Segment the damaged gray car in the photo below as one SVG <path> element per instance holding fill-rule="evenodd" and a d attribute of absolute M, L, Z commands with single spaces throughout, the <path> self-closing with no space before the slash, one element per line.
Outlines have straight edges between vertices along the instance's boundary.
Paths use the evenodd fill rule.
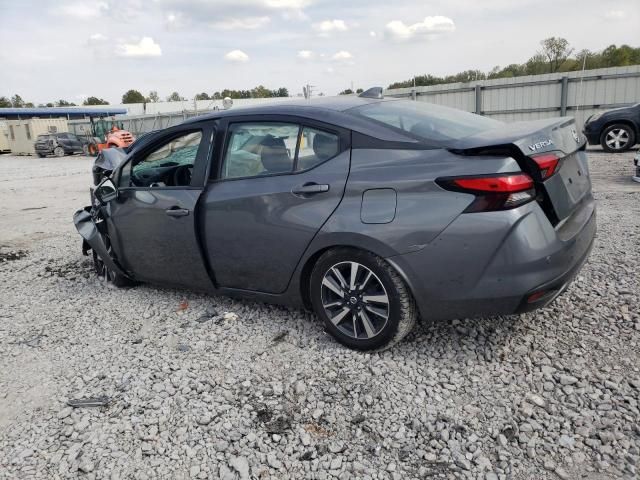
<path fill-rule="evenodd" d="M 159 132 L 118 154 L 97 187 L 92 205 L 75 213 L 74 221 L 82 238 L 85 255 L 92 251 L 98 272 L 120 287 L 146 282 L 313 309 L 330 334 L 350 348 L 368 350 L 388 347 L 408 334 L 418 317 L 429 321 L 471 316 L 522 313 L 550 304 L 567 287 L 588 257 L 596 230 L 595 209 L 583 139 L 576 133 L 574 119 L 560 118 L 507 124 L 473 114 L 421 102 L 380 98 L 379 92 L 366 92 L 364 96 L 331 98 L 207 114 Z"/>

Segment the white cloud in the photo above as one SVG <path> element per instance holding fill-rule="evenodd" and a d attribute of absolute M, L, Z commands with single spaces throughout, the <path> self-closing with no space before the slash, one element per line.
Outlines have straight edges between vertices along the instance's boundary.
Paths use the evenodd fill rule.
<path fill-rule="evenodd" d="M 311 3 L 309 0 L 265 0 L 264 3 L 267 7 L 277 10 L 299 10 L 307 6 Z"/>
<path fill-rule="evenodd" d="M 385 30 L 386 35 L 395 40 L 407 40 L 419 37 L 423 37 L 443 33 L 455 31 L 455 24 L 450 18 L 442 16 L 428 16 L 421 22 L 410 25 L 406 25 L 404 22 L 397 20 L 391 21 L 386 25 Z"/>
<path fill-rule="evenodd" d="M 230 62 L 235 63 L 245 63 L 249 60 L 249 56 L 247 54 L 240 50 L 233 50 L 224 55 L 224 59 Z"/>
<path fill-rule="evenodd" d="M 314 55 L 314 53 L 312 51 L 308 50 L 301 50 L 297 52 L 297 57 L 304 60 L 311 59 Z"/>
<path fill-rule="evenodd" d="M 604 15 L 606 19 L 611 20 L 620 20 L 625 18 L 626 16 L 625 12 L 620 10 L 611 10 L 607 12 Z"/>
<path fill-rule="evenodd" d="M 74 2 L 63 5 L 54 11 L 63 15 L 81 19 L 88 19 L 98 17 L 109 10 L 109 5 L 103 1 L 99 1 L 97 2 Z"/>
<path fill-rule="evenodd" d="M 100 33 L 96 33 L 91 35 L 90 34 L 89 41 L 91 43 L 99 43 L 103 42 L 107 40 L 106 36 Z"/>
<path fill-rule="evenodd" d="M 353 59 L 353 57 L 351 53 L 343 50 L 336 53 L 332 56 L 332 59 L 338 61 L 348 61 Z"/>
<path fill-rule="evenodd" d="M 346 24 L 343 20 L 337 19 L 331 20 L 325 20 L 321 22 L 313 24 L 312 26 L 314 29 L 322 34 L 327 34 L 335 32 L 341 32 L 349 30 Z"/>
<path fill-rule="evenodd" d="M 117 45 L 116 52 L 118 56 L 127 57 L 134 57 L 138 58 L 143 57 L 157 57 L 162 55 L 161 47 L 150 37 L 144 37 L 137 43 L 122 43 Z"/>
<path fill-rule="evenodd" d="M 219 28 L 227 30 L 248 30 L 257 29 L 265 26 L 270 23 L 270 17 L 266 16 L 262 16 L 260 17 L 230 18 L 214 23 L 213 26 Z"/>
<path fill-rule="evenodd" d="M 369 34 L 370 37 L 376 37 L 377 35 L 375 31 L 370 31 Z"/>

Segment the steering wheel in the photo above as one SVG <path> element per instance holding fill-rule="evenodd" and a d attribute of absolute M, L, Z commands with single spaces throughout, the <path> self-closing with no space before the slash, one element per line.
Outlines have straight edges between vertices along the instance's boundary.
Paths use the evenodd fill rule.
<path fill-rule="evenodd" d="M 176 168 L 173 172 L 172 178 L 172 182 L 174 186 L 186 186 L 190 185 L 192 175 L 192 171 L 193 167 L 190 165 L 184 165 Z"/>

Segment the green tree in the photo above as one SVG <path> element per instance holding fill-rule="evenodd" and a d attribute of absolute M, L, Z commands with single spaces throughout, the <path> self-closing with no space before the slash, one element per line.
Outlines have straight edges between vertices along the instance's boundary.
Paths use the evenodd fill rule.
<path fill-rule="evenodd" d="M 356 95 L 357 94 L 363 93 L 364 90 L 362 88 L 358 88 L 356 91 Z"/>
<path fill-rule="evenodd" d="M 61 99 L 56 102 L 56 106 L 61 107 L 76 106 L 76 104 L 72 102 L 69 102 L 63 99 Z"/>
<path fill-rule="evenodd" d="M 24 107 L 24 103 L 25 103 L 21 96 L 17 94 L 15 94 L 11 99 L 11 103 L 14 108 L 19 108 Z"/>
<path fill-rule="evenodd" d="M 152 103 L 156 103 L 160 101 L 160 98 L 157 92 L 158 91 L 153 90 L 155 91 L 150 91 L 148 96 L 147 99 L 148 101 Z"/>
<path fill-rule="evenodd" d="M 203 92 L 202 93 L 196 94 L 194 98 L 196 100 L 210 100 L 212 99 L 207 93 Z"/>
<path fill-rule="evenodd" d="M 26 102 L 24 106 L 27 108 L 33 108 L 36 106 L 31 102 Z"/>
<path fill-rule="evenodd" d="M 573 51 L 566 39 L 559 37 L 550 37 L 541 41 L 542 51 L 537 55 L 545 57 L 549 66 L 549 72 L 552 73 L 557 72 Z"/>
<path fill-rule="evenodd" d="M 109 105 L 109 102 L 101 98 L 100 98 L 93 96 L 89 96 L 83 103 L 83 105 Z"/>
<path fill-rule="evenodd" d="M 145 97 L 138 91 L 133 89 L 126 92 L 122 97 L 122 102 L 120 102 L 124 104 L 141 103 L 145 103 Z"/>
<path fill-rule="evenodd" d="M 353 90 L 349 89 L 345 89 L 338 94 L 341 95 L 350 95 L 354 93 Z"/>
<path fill-rule="evenodd" d="M 10 100 L 6 97 L 5 96 L 1 96 L 0 99 L 0 108 L 8 108 L 12 107 L 12 104 Z"/>
<path fill-rule="evenodd" d="M 55 106 L 54 105 L 54 104 L 50 102 L 48 102 L 45 106 L 50 108 Z"/>
<path fill-rule="evenodd" d="M 278 97 L 289 97 L 289 93 L 287 88 L 283 87 L 280 87 L 274 92 L 277 93 L 273 96 Z"/>
<path fill-rule="evenodd" d="M 181 97 L 179 93 L 175 91 L 171 93 L 166 99 L 167 102 L 177 102 L 186 100 L 185 98 Z"/>

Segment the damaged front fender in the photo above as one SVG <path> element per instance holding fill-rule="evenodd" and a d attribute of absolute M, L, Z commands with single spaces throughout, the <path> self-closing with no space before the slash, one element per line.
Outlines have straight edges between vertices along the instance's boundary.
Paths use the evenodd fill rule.
<path fill-rule="evenodd" d="M 102 260 L 108 269 L 125 277 L 130 278 L 109 254 L 101 234 L 98 230 L 91 212 L 91 207 L 87 207 L 79 210 L 74 214 L 73 219 L 76 228 L 83 239 L 83 254 L 86 255 L 89 249 L 93 249 Z"/>

